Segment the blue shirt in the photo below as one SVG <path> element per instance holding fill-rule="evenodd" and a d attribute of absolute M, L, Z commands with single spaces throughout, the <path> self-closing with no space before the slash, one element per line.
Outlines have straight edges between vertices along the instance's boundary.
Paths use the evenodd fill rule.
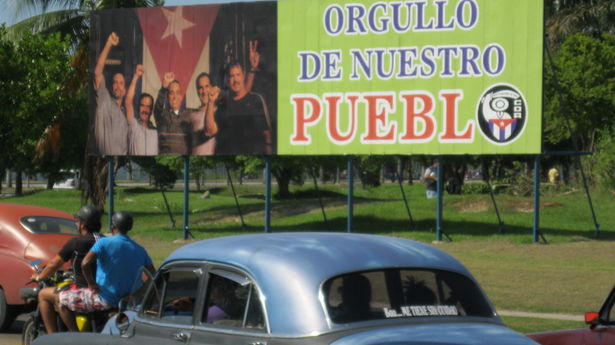
<path fill-rule="evenodd" d="M 102 238 L 94 244 L 91 249 L 97 256 L 97 263 L 96 282 L 100 289 L 100 295 L 104 301 L 113 306 L 117 306 L 121 298 L 133 292 L 141 278 L 140 274 L 145 266 L 152 265 L 152 261 L 144 248 L 125 235 L 121 234 L 117 234 L 113 236 Z"/>

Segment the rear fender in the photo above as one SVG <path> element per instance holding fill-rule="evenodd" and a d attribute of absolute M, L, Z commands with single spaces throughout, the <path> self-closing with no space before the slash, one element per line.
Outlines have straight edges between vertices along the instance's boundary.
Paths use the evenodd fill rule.
<path fill-rule="evenodd" d="M 31 277 L 34 272 L 29 262 L 22 258 L 8 254 L 0 254 L 0 272 L 3 272 L 0 276 L 0 287 L 3 289 L 7 303 L 11 305 L 22 305 L 26 303 L 20 296 L 19 291 L 22 287 L 25 287 L 27 282 L 29 282 Z"/>

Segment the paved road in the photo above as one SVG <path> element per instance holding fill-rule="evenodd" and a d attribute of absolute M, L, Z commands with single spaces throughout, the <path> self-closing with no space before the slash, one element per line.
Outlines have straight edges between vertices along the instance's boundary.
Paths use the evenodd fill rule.
<path fill-rule="evenodd" d="M 534 313 L 518 311 L 514 311 L 498 310 L 498 314 L 502 316 L 524 317 L 553 319 L 573 321 L 577 321 L 584 322 L 584 316 L 580 315 L 557 314 L 549 313 Z"/>
<path fill-rule="evenodd" d="M 11 328 L 8 332 L 0 333 L 0 345 L 21 345 L 21 333 L 24 320 L 23 315 L 14 322 Z"/>

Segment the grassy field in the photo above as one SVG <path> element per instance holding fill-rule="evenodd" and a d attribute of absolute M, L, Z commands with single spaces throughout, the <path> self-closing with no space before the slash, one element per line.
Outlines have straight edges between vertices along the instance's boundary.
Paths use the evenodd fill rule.
<path fill-rule="evenodd" d="M 503 310 L 582 315 L 586 311 L 596 311 L 615 282 L 615 200 L 614 193 L 593 190 L 592 197 L 601 229 L 600 236 L 596 238 L 590 211 L 583 191 L 541 195 L 540 225 L 548 244 L 532 244 L 533 198 L 495 195 L 505 225 L 504 232 L 499 234 L 497 219 L 489 195 L 445 196 L 443 229 L 453 240 L 433 244 L 455 256 L 472 271 L 498 309 Z M 403 186 L 409 201 L 415 229 L 411 228 L 398 185 L 387 184 L 380 187 L 368 189 L 355 188 L 354 231 L 410 238 L 430 243 L 435 239 L 435 200 L 424 199 L 424 185 Z M 263 185 L 236 186 L 244 221 L 247 226 L 243 229 L 230 188 L 217 186 L 189 192 L 190 230 L 195 239 L 263 231 L 264 217 Z M 171 251 L 183 244 L 182 217 L 183 194 L 181 190 L 168 191 L 166 195 L 176 224 L 174 229 L 161 193 L 142 187 L 116 188 L 115 208 L 131 211 L 137 219 L 132 235 L 148 249 L 156 264 L 160 264 Z M 346 195 L 344 186 L 325 185 L 321 187 L 329 228 L 325 224 L 314 189 L 310 186 L 292 187 L 293 197 L 287 200 L 272 200 L 272 231 L 346 231 Z M 3 198 L 4 202 L 34 204 L 73 212 L 81 206 L 79 192 L 70 190 L 34 190 L 19 198 Z M 583 327 L 581 322 L 514 317 L 504 317 L 505 322 L 518 331 L 528 332 L 560 328 Z"/>

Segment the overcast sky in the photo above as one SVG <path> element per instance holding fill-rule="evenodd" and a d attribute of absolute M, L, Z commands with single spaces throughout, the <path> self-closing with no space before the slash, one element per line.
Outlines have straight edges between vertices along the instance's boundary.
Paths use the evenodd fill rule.
<path fill-rule="evenodd" d="M 8 25 L 11 25 L 37 13 L 29 13 L 16 18 L 14 15 L 16 10 L 16 3 L 24 0 L 2 0 L 0 3 L 0 23 L 4 23 Z M 234 1 L 232 0 L 165 0 L 165 6 L 190 5 L 213 3 L 226 3 Z M 241 0 L 244 1 L 259 1 L 257 0 Z"/>

